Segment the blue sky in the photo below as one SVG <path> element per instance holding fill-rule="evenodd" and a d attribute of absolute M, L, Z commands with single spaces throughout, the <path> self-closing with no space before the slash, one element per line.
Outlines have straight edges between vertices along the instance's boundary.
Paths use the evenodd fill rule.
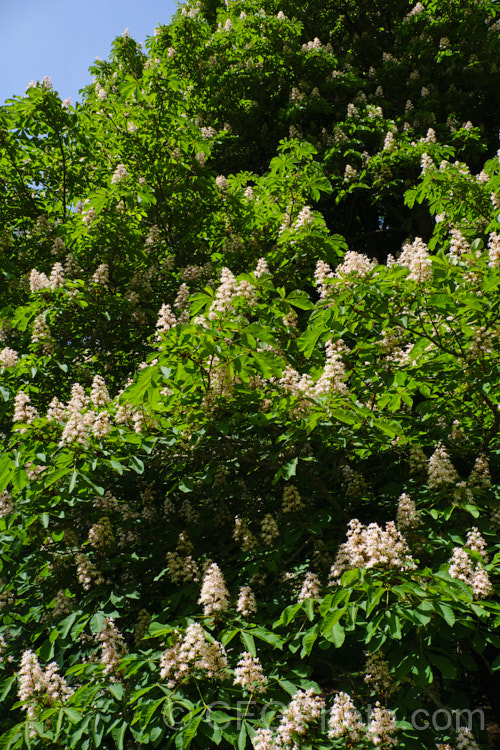
<path fill-rule="evenodd" d="M 51 77 L 54 87 L 63 99 L 69 97 L 73 104 L 78 100 L 78 90 L 92 81 L 87 69 L 97 57 L 105 59 L 109 56 L 112 41 L 128 27 L 131 36 L 140 43 L 152 34 L 157 23 L 167 23 L 177 7 L 177 0 L 82 0 L 0 0 L 0 104 L 15 94 L 22 95 L 31 80 L 40 80 L 47 75 Z"/>

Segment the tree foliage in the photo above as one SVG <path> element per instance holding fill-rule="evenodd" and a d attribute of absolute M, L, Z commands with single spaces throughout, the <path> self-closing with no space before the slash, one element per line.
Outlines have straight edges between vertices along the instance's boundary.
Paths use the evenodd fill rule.
<path fill-rule="evenodd" d="M 0 748 L 249 748 L 430 748 L 487 747 L 488 738 L 480 717 L 499 722 L 499 496 L 500 166 L 498 144 L 499 23 L 494 2 L 356 2 L 337 0 L 306 3 L 203 0 L 182 5 L 170 23 L 155 30 L 144 50 L 125 34 L 114 41 L 110 58 L 91 67 L 95 78 L 76 107 L 62 101 L 46 79 L 0 107 L 1 218 L 0 413 L 4 442 L 0 455 L 0 573 Z M 464 709 L 476 712 L 470 725 L 459 720 Z"/>

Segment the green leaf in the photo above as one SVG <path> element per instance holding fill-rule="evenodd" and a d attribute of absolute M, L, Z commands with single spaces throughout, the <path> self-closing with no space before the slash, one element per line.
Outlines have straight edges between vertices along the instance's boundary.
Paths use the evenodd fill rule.
<path fill-rule="evenodd" d="M 462 506 L 462 507 L 475 518 L 478 518 L 480 514 L 480 509 L 475 506 L 471 504 L 466 504 Z"/>
<path fill-rule="evenodd" d="M 129 460 L 130 465 L 133 470 L 138 474 L 142 474 L 144 471 L 145 466 L 142 460 L 135 456 L 131 456 Z"/>
<path fill-rule="evenodd" d="M 331 629 L 343 616 L 347 610 L 347 607 L 338 608 L 338 607 L 333 608 L 327 613 L 323 619 L 322 626 L 322 631 L 324 634 L 328 633 Z"/>
<path fill-rule="evenodd" d="M 296 457 L 284 464 L 281 470 L 281 474 L 284 479 L 287 480 L 296 475 L 296 470 L 298 462 L 298 458 Z"/>
<path fill-rule="evenodd" d="M 75 487 L 76 481 L 78 474 L 76 470 L 77 469 L 74 469 L 71 476 L 69 484 L 68 490 L 70 494 L 72 493 Z"/>
<path fill-rule="evenodd" d="M 255 642 L 252 634 L 246 631 L 242 630 L 240 635 L 243 642 L 248 652 L 254 657 L 256 656 L 256 651 Z"/>
<path fill-rule="evenodd" d="M 2 703 L 10 692 L 13 686 L 15 686 L 17 683 L 16 675 L 14 675 L 2 682 L 2 686 L 0 692 L 0 703 Z"/>
<path fill-rule="evenodd" d="M 247 742 L 247 732 L 246 727 L 244 722 L 242 722 L 238 738 L 238 750 L 244 750 L 246 746 Z"/>
<path fill-rule="evenodd" d="M 110 465 L 120 476 L 124 474 L 124 469 L 123 464 L 122 464 L 118 461 L 114 459 L 110 459 Z"/>
<path fill-rule="evenodd" d="M 83 714 L 77 710 L 73 708 L 69 707 L 62 707 L 65 714 L 73 724 L 79 722 L 83 718 Z"/>
<path fill-rule="evenodd" d="M 366 615 L 368 617 L 373 611 L 379 602 L 386 590 L 382 585 L 381 585 L 376 588 L 368 588 L 367 600 Z"/>
<path fill-rule="evenodd" d="M 336 622 L 327 629 L 329 630 L 323 631 L 324 638 L 329 641 L 334 643 L 337 648 L 340 648 L 344 642 L 345 638 L 345 633 L 344 629 L 340 623 Z"/>
<path fill-rule="evenodd" d="M 110 683 L 108 687 L 111 694 L 119 701 L 123 698 L 125 691 L 123 684 L 119 683 Z"/>
<path fill-rule="evenodd" d="M 93 740 L 95 747 L 100 747 L 106 728 L 105 723 L 101 714 L 97 713 L 91 721 L 91 736 Z"/>
<path fill-rule="evenodd" d="M 198 709 L 198 715 L 195 716 L 194 715 L 194 712 L 189 715 L 195 717 L 191 720 L 187 728 L 182 733 L 183 740 L 182 743 L 183 750 L 187 749 L 196 735 L 199 725 L 203 717 L 205 710 L 204 706 Z"/>
<path fill-rule="evenodd" d="M 283 639 L 276 634 L 269 631 L 263 628 L 259 627 L 252 628 L 252 636 L 266 642 L 276 648 L 281 649 L 283 648 L 284 643 Z"/>
<path fill-rule="evenodd" d="M 111 734 L 116 745 L 117 750 L 123 750 L 125 737 L 126 732 L 129 725 L 126 721 L 123 721 L 120 723 L 111 730 Z"/>
<path fill-rule="evenodd" d="M 293 306 L 303 310 L 307 310 L 314 309 L 314 305 L 308 297 L 304 293 L 299 290 L 295 290 L 288 295 L 284 300 Z"/>
<path fill-rule="evenodd" d="M 332 418 L 342 422 L 350 425 L 354 424 L 360 420 L 358 416 L 344 410 L 336 408 L 332 408 L 329 412 Z"/>
<path fill-rule="evenodd" d="M 61 638 L 64 639 L 67 637 L 73 625 L 77 618 L 77 613 L 73 612 L 64 619 L 59 623 L 59 629 L 60 627 L 59 633 Z"/>
<path fill-rule="evenodd" d="M 306 656 L 310 655 L 312 648 L 318 637 L 320 627 L 318 622 L 308 630 L 304 635 L 302 641 L 302 648 L 300 656 L 303 658 Z"/>
<path fill-rule="evenodd" d="M 310 358 L 315 347 L 319 339 L 326 330 L 327 329 L 323 326 L 316 328 L 309 328 L 303 333 L 297 341 L 298 350 L 303 352 L 306 358 Z"/>
<path fill-rule="evenodd" d="M 281 374 L 282 367 L 278 358 L 274 355 L 269 353 L 265 353 L 261 351 L 251 351 L 250 353 L 256 365 L 256 368 L 264 378 L 268 379 Z"/>
<path fill-rule="evenodd" d="M 397 639 L 401 639 L 402 635 L 401 628 L 401 622 L 399 617 L 393 611 L 389 611 L 385 613 L 386 619 L 391 636 Z"/>
<path fill-rule="evenodd" d="M 299 687 L 288 680 L 284 679 L 278 679 L 277 681 L 280 686 L 291 696 L 295 695 Z"/>
<path fill-rule="evenodd" d="M 432 665 L 437 667 L 445 679 L 456 679 L 458 672 L 458 667 L 447 657 L 443 655 L 430 652 L 426 655 Z"/>
<path fill-rule="evenodd" d="M 274 623 L 273 627 L 276 627 L 280 625 L 288 625 L 302 609 L 301 603 L 295 603 L 297 604 L 290 605 L 285 608 L 281 614 L 279 619 Z"/>
<path fill-rule="evenodd" d="M 440 613 L 450 627 L 453 627 L 455 623 L 455 616 L 453 611 L 450 606 L 441 602 L 436 602 L 435 605 L 436 610 Z"/>
<path fill-rule="evenodd" d="M 8 454 L 4 453 L 4 454 L 0 456 L 0 492 L 6 489 L 7 486 L 11 480 L 15 469 L 15 465 L 11 458 Z"/>
<path fill-rule="evenodd" d="M 138 723 L 141 729 L 146 729 L 159 707 L 166 701 L 167 697 L 163 695 L 163 697 L 155 700 L 151 702 L 141 703 L 136 710 L 132 721 L 132 725 Z"/>
<path fill-rule="evenodd" d="M 98 612 L 91 617 L 90 624 L 91 631 L 94 633 L 100 633 L 104 627 L 105 621 L 105 616 L 102 612 Z"/>
<path fill-rule="evenodd" d="M 238 628 L 230 628 L 222 633 L 220 640 L 220 641 L 225 648 L 231 640 L 240 632 Z"/>

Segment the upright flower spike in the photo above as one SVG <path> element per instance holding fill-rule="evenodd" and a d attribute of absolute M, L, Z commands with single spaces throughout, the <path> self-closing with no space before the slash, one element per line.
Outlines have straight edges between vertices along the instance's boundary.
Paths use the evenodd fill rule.
<path fill-rule="evenodd" d="M 98 635 L 97 639 L 101 646 L 101 662 L 104 666 L 104 674 L 110 676 L 111 681 L 117 682 L 121 675 L 121 659 L 127 654 L 127 648 L 122 635 L 118 629 L 113 618 L 105 617 L 104 626 Z"/>
<path fill-rule="evenodd" d="M 242 586 L 240 589 L 236 609 L 243 617 L 248 618 L 257 611 L 257 604 L 255 596 L 250 586 Z"/>
<path fill-rule="evenodd" d="M 397 746 L 399 743 L 396 737 L 396 721 L 394 712 L 384 707 L 377 701 L 371 715 L 371 720 L 368 729 L 368 737 L 375 747 L 379 747 L 388 748 Z"/>
<path fill-rule="evenodd" d="M 445 449 L 441 443 L 438 443 L 434 452 L 430 458 L 428 464 L 428 483 L 430 488 L 437 488 L 444 484 L 453 484 L 458 478 L 457 473 L 453 466 Z"/>
<path fill-rule="evenodd" d="M 352 746 L 361 741 L 365 733 L 365 726 L 362 721 L 360 713 L 357 710 L 351 698 L 347 693 L 340 692 L 335 696 L 328 720 L 328 735 L 329 739 L 337 739 L 344 737 Z"/>
<path fill-rule="evenodd" d="M 186 681 L 200 673 L 204 676 L 213 679 L 224 679 L 228 665 L 226 653 L 224 647 L 218 642 L 213 643 L 208 641 L 202 628 L 199 623 L 192 623 L 186 630 L 183 638 L 177 641 L 174 645 L 163 652 L 160 662 L 160 675 L 162 679 L 167 680 L 167 687 L 173 688 L 180 683 Z M 178 632 L 174 637 L 179 637 Z"/>
<path fill-rule="evenodd" d="M 212 563 L 207 570 L 204 576 L 200 595 L 198 603 L 203 605 L 203 611 L 205 616 L 215 615 L 227 609 L 229 605 L 229 593 L 226 586 L 224 577 L 219 567 L 216 563 Z"/>
<path fill-rule="evenodd" d="M 258 658 L 253 656 L 249 652 L 245 652 L 241 655 L 235 670 L 234 685 L 239 685 L 249 692 L 257 694 L 266 692 L 268 681 L 264 674 L 261 662 Z"/>

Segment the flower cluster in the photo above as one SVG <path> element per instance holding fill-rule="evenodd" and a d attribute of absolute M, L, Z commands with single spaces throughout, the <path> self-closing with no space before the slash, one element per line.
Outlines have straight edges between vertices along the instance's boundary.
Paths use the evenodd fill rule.
<path fill-rule="evenodd" d="M 299 690 L 293 697 L 288 707 L 283 713 L 276 734 L 270 729 L 257 729 L 253 741 L 255 750 L 285 750 L 289 748 L 294 750 L 298 747 L 297 740 L 307 735 L 310 724 L 319 718 L 325 706 L 324 700 L 319 696 L 315 695 L 313 688 L 305 690 Z"/>
<path fill-rule="evenodd" d="M 184 282 L 179 288 L 174 303 L 174 307 L 179 308 L 177 309 L 183 310 L 187 307 L 189 299 L 189 288 Z"/>
<path fill-rule="evenodd" d="M 236 516 L 233 534 L 233 538 L 240 544 L 242 551 L 248 551 L 256 547 L 259 543 L 248 527 L 246 521 L 238 516 Z"/>
<path fill-rule="evenodd" d="M 342 360 L 342 354 L 349 351 L 343 340 L 339 338 L 337 342 L 329 341 L 325 344 L 326 360 L 324 371 L 315 383 L 308 373 L 301 374 L 289 365 L 286 366 L 279 381 L 280 386 L 292 395 L 302 399 L 315 399 L 330 393 L 344 394 L 348 392 L 344 381 L 348 378 L 345 366 Z M 303 401 L 300 408 L 304 408 L 307 402 Z"/>
<path fill-rule="evenodd" d="M 234 685 L 238 685 L 252 693 L 258 694 L 266 691 L 268 681 L 264 674 L 261 662 L 258 658 L 253 656 L 248 652 L 244 652 L 241 656 L 235 669 Z"/>
<path fill-rule="evenodd" d="M 296 512 L 304 508 L 305 505 L 297 489 L 294 485 L 290 484 L 285 487 L 283 494 L 282 505 L 283 513 L 289 513 Z"/>
<path fill-rule="evenodd" d="M 127 649 L 123 637 L 115 624 L 114 619 L 110 617 L 106 617 L 104 621 L 104 625 L 101 631 L 96 637 L 101 646 L 101 662 L 104 666 L 104 674 L 109 675 L 112 682 L 118 681 L 120 674 L 120 662 L 127 653 Z"/>
<path fill-rule="evenodd" d="M 391 152 L 395 150 L 396 146 L 396 142 L 395 140 L 394 133 L 393 132 L 389 130 L 386 135 L 384 140 L 383 149 L 383 150 Z"/>
<path fill-rule="evenodd" d="M 488 562 L 488 558 L 486 550 L 487 546 L 486 542 L 480 533 L 477 527 L 473 527 L 467 534 L 465 548 L 469 549 L 478 553 L 481 557 L 485 563 Z"/>
<path fill-rule="evenodd" d="M 55 620 L 64 617 L 73 610 L 73 603 L 71 598 L 67 596 L 65 590 L 61 589 L 56 593 L 52 614 Z"/>
<path fill-rule="evenodd" d="M 229 186 L 227 179 L 224 175 L 220 175 L 216 177 L 215 181 L 216 187 L 218 190 L 223 192 L 228 190 Z"/>
<path fill-rule="evenodd" d="M 160 675 L 162 679 L 167 680 L 167 686 L 172 689 L 179 683 L 201 672 L 204 676 L 217 679 L 224 679 L 228 665 L 226 653 L 221 643 L 209 641 L 199 623 L 192 623 L 186 630 L 183 638 L 180 642 L 164 651 L 160 661 Z"/>
<path fill-rule="evenodd" d="M 50 277 L 47 277 L 45 273 L 39 272 L 35 269 L 31 270 L 29 279 L 30 291 L 33 292 L 39 291 L 46 288 L 54 290 L 64 285 L 65 281 L 65 276 L 64 269 L 61 263 L 57 262 L 53 266 L 51 270 Z"/>
<path fill-rule="evenodd" d="M 496 267 L 500 265 L 500 236 L 497 232 L 492 232 L 489 237 L 488 244 L 489 266 L 492 268 Z"/>
<path fill-rule="evenodd" d="M 17 365 L 18 361 L 18 353 L 14 350 L 10 348 L 6 347 L 0 351 L 0 365 L 3 367 L 13 367 Z"/>
<path fill-rule="evenodd" d="M 141 609 L 138 614 L 137 621 L 134 631 L 134 643 L 136 647 L 140 647 L 141 643 L 144 639 L 149 627 L 152 618 L 148 611 L 144 609 Z"/>
<path fill-rule="evenodd" d="M 14 423 L 19 422 L 27 424 L 31 424 L 38 415 L 37 410 L 31 405 L 29 396 L 21 390 L 16 394 L 14 401 L 14 410 L 13 421 Z"/>
<path fill-rule="evenodd" d="M 356 169 L 350 164 L 346 164 L 344 172 L 344 181 L 348 182 L 355 179 L 358 175 L 358 173 Z M 358 270 L 356 269 L 358 268 L 354 267 L 353 268 L 348 270 Z"/>
<path fill-rule="evenodd" d="M 111 181 L 112 184 L 116 184 L 128 178 L 129 174 L 124 164 L 118 164 L 112 176 Z"/>
<path fill-rule="evenodd" d="M 421 156 L 421 169 L 422 175 L 424 175 L 431 170 L 435 169 L 435 165 L 432 157 L 428 153 L 424 152 Z M 409 105 L 412 102 L 408 102 Z"/>
<path fill-rule="evenodd" d="M 401 570 L 406 570 L 414 564 L 406 542 L 392 521 L 386 523 L 385 531 L 376 522 L 365 526 L 357 519 L 353 519 L 349 523 L 346 542 L 341 545 L 338 551 L 336 560 L 330 571 L 330 583 L 338 584 L 343 573 L 347 570 L 358 568 L 370 569 L 377 566 L 388 568 L 397 568 Z"/>
<path fill-rule="evenodd" d="M 175 315 L 172 310 L 170 305 L 166 304 L 163 304 L 159 312 L 157 323 L 156 324 L 157 336 L 158 340 L 162 334 L 165 335 L 171 328 L 177 324 L 177 320 Z"/>
<path fill-rule="evenodd" d="M 51 332 L 43 314 L 41 314 L 35 317 L 32 329 L 31 338 L 32 342 L 35 343 L 41 342 L 43 345 L 44 352 L 48 354 L 52 353 L 55 344 L 51 340 Z"/>
<path fill-rule="evenodd" d="M 92 277 L 92 283 L 100 285 L 107 287 L 109 280 L 109 268 L 107 263 L 101 263 L 98 267 Z"/>
<path fill-rule="evenodd" d="M 469 727 L 460 727 L 457 732 L 456 745 L 456 750 L 479 750 L 479 747 L 474 738 L 474 735 Z"/>
<path fill-rule="evenodd" d="M 425 9 L 422 3 L 421 2 L 417 2 L 416 4 L 409 13 L 405 16 L 403 20 L 406 22 L 410 21 L 412 18 L 421 13 L 425 11 Z"/>
<path fill-rule="evenodd" d="M 409 469 L 411 475 L 422 475 L 428 472 L 428 460 L 421 446 L 414 444 L 410 447 L 409 456 Z"/>
<path fill-rule="evenodd" d="M 204 616 L 209 616 L 223 611 L 227 609 L 229 605 L 229 595 L 222 572 L 216 563 L 212 563 L 207 570 L 204 576 L 198 603 L 203 605 Z"/>
<path fill-rule="evenodd" d="M 345 737 L 351 746 L 355 746 L 363 737 L 365 733 L 365 726 L 361 720 L 361 715 L 357 710 L 349 694 L 340 691 L 334 698 L 334 702 L 330 711 L 328 722 L 328 735 L 329 739 L 336 739 Z"/>
<path fill-rule="evenodd" d="M 399 498 L 397 511 L 396 522 L 399 529 L 412 529 L 419 525 L 420 521 L 415 503 L 406 493 L 402 493 Z"/>
<path fill-rule="evenodd" d="M 297 737 L 304 737 L 308 731 L 308 725 L 319 718 L 325 706 L 324 700 L 319 696 L 314 694 L 314 687 L 307 690 L 299 690 L 293 697 L 288 707 L 283 713 L 280 723 L 277 730 L 277 737 L 278 745 L 285 748 L 293 748 Z"/>
<path fill-rule="evenodd" d="M 344 381 L 348 378 L 345 366 L 342 360 L 342 354 L 349 351 L 348 347 L 344 344 L 342 338 L 335 342 L 329 341 L 325 344 L 326 358 L 326 363 L 322 374 L 314 385 L 314 395 L 317 396 L 333 392 L 345 395 L 348 391 Z"/>
<path fill-rule="evenodd" d="M 390 672 L 388 663 L 378 651 L 372 654 L 369 654 L 366 661 L 364 681 L 376 692 L 385 696 L 392 694 L 397 690 L 397 686 L 393 677 Z"/>
<path fill-rule="evenodd" d="M 334 274 L 330 266 L 324 261 L 320 260 L 317 263 L 314 276 L 316 285 L 321 299 L 325 299 L 328 297 L 331 290 L 331 285 L 326 282 L 334 278 Z"/>
<path fill-rule="evenodd" d="M 426 245 L 419 236 L 411 243 L 407 243 L 403 246 L 402 251 L 397 261 L 398 264 L 411 270 L 407 278 L 420 283 L 430 280 L 432 277 L 432 262 Z"/>
<path fill-rule="evenodd" d="M 65 280 L 65 276 L 64 269 L 61 263 L 58 262 L 53 265 L 49 279 L 49 288 L 54 289 L 64 286 Z"/>
<path fill-rule="evenodd" d="M 13 499 L 11 493 L 5 490 L 0 493 L 0 518 L 1 518 L 9 514 L 13 509 Z"/>
<path fill-rule="evenodd" d="M 100 375 L 96 375 L 93 379 L 90 397 L 90 399 L 94 406 L 105 406 L 110 400 L 109 394 L 106 385 L 104 378 Z"/>
<path fill-rule="evenodd" d="M 60 445 L 73 442 L 86 445 L 90 434 L 99 437 L 105 437 L 110 431 L 112 427 L 108 411 L 96 412 L 88 408 L 91 400 L 95 404 L 105 404 L 110 400 L 103 378 L 99 376 L 94 376 L 90 400 L 82 386 L 78 383 L 73 384 L 71 391 L 71 397 L 66 407 L 56 399 L 51 402 L 47 415 L 49 421 L 67 420 L 61 435 Z"/>
<path fill-rule="evenodd" d="M 20 664 L 18 697 L 27 713 L 29 721 L 35 719 L 39 709 L 52 706 L 58 703 L 66 703 L 74 691 L 67 684 L 64 678 L 59 675 L 57 663 L 51 662 L 44 671 L 41 666 L 33 650 L 28 650 L 23 653 Z"/>
<path fill-rule="evenodd" d="M 491 486 L 491 478 L 488 459 L 483 453 L 476 460 L 472 471 L 469 477 L 468 482 L 469 486 L 487 489 Z"/>
<path fill-rule="evenodd" d="M 484 562 L 487 562 L 486 548 L 486 542 L 475 527 L 469 531 L 464 548 L 458 547 L 454 548 L 452 556 L 449 561 L 449 572 L 450 576 L 466 583 L 472 587 L 473 595 L 475 599 L 480 599 L 488 597 L 494 591 L 490 580 L 488 574 L 481 563 L 474 561 L 467 550 L 476 551 L 482 558 Z"/>
<path fill-rule="evenodd" d="M 31 292 L 35 292 L 48 287 L 49 286 L 49 282 L 48 278 L 45 273 L 39 273 L 36 269 L 32 269 L 30 273 L 29 284 Z"/>
<path fill-rule="evenodd" d="M 241 614 L 244 618 L 248 618 L 257 611 L 257 605 L 255 596 L 250 586 L 242 586 L 240 589 L 236 607 L 236 611 Z"/>
<path fill-rule="evenodd" d="M 428 484 L 431 489 L 436 488 L 444 484 L 452 484 L 456 482 L 457 478 L 457 473 L 454 468 L 445 449 L 441 443 L 438 443 L 433 454 L 430 458 L 428 464 Z"/>
<path fill-rule="evenodd" d="M 351 274 L 356 274 L 357 277 L 363 277 L 373 270 L 376 264 L 376 262 L 365 255 L 352 251 L 347 251 L 345 255 L 342 263 L 338 265 L 335 271 L 335 276 L 338 278 L 343 278 Z"/>
<path fill-rule="evenodd" d="M 104 516 L 90 528 L 88 535 L 88 543 L 97 549 L 104 549 L 114 542 L 114 535 L 109 517 Z"/>
<path fill-rule="evenodd" d="M 308 225 L 312 223 L 314 219 L 311 208 L 309 206 L 305 206 L 299 213 L 293 227 L 295 230 Z"/>
<path fill-rule="evenodd" d="M 317 575 L 309 571 L 306 574 L 300 591 L 297 598 L 298 603 L 308 599 L 316 599 L 320 597 L 321 586 L 320 581 Z"/>
<path fill-rule="evenodd" d="M 191 554 L 194 548 L 186 533 L 182 532 L 179 536 L 176 552 L 168 551 L 166 557 L 169 568 L 169 574 L 174 583 L 182 584 L 192 581 L 198 581 L 200 573 L 198 565 Z"/>
<path fill-rule="evenodd" d="M 77 576 L 78 580 L 84 589 L 87 591 L 94 585 L 98 585 L 103 584 L 104 580 L 100 572 L 83 553 L 77 553 L 75 559 L 77 567 Z"/>
<path fill-rule="evenodd" d="M 451 236 L 449 249 L 449 255 L 451 259 L 458 260 L 464 255 L 470 252 L 470 246 L 469 244 L 459 229 L 453 228 L 449 231 Z"/>
<path fill-rule="evenodd" d="M 242 280 L 238 282 L 232 272 L 226 266 L 221 270 L 220 283 L 217 289 L 214 300 L 210 307 L 208 314 L 208 320 L 214 320 L 226 312 L 231 308 L 235 297 L 244 297 L 252 306 L 256 301 L 256 296 L 254 287 L 247 280 Z"/>
<path fill-rule="evenodd" d="M 274 517 L 270 514 L 266 514 L 261 523 L 261 532 L 260 537 L 262 542 L 267 546 L 271 546 L 275 540 L 279 537 L 279 530 L 278 525 Z"/>
<path fill-rule="evenodd" d="M 399 744 L 395 736 L 396 730 L 396 721 L 394 712 L 381 706 L 378 700 L 371 714 L 371 720 L 368 726 L 368 738 L 376 747 L 381 746 L 388 748 Z"/>

